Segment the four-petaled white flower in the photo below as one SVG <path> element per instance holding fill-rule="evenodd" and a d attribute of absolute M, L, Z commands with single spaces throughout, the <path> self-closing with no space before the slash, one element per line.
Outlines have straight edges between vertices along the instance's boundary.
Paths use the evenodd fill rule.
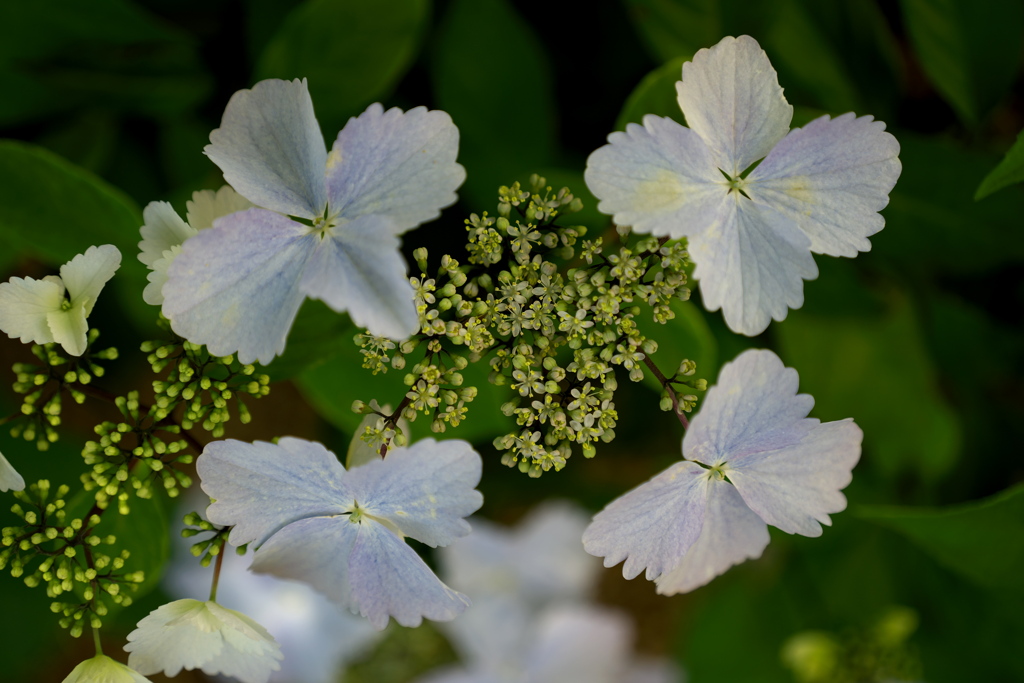
<path fill-rule="evenodd" d="M 399 248 L 399 234 L 439 215 L 440 209 L 456 202 L 456 191 L 466 174 L 456 161 L 459 132 L 446 113 L 419 107 L 404 113 L 375 104 L 346 124 L 328 155 L 305 81 L 266 80 L 235 94 L 227 105 L 220 128 L 213 131 L 205 152 L 221 169 L 228 184 L 258 207 L 218 219 L 213 227 L 188 239 L 171 265 L 163 289 L 163 311 L 177 333 L 217 355 L 237 354 L 240 362 L 268 362 L 283 350 L 288 331 L 305 297 L 319 298 L 338 312 L 348 311 L 354 321 L 375 334 L 401 340 L 419 330 L 413 292 Z"/>
<path fill-rule="evenodd" d="M 678 99 L 689 129 L 668 118 L 646 115 L 643 126 L 632 124 L 608 137 L 610 143 L 590 155 L 584 179 L 600 202 L 599 209 L 639 232 L 687 240 L 706 309 L 722 309 L 727 325 L 734 331 L 753 336 L 803 303 L 803 279 L 814 279 L 818 271 L 811 252 L 850 257 L 870 249 L 869 236 L 884 228 L 884 219 L 877 213 L 888 204 L 888 195 L 900 173 L 899 144 L 882 122 L 848 113 L 834 119 L 822 116 L 801 128 L 789 130 L 793 109 L 786 100 L 768 58 L 753 37 L 725 38 L 713 48 L 700 50 L 682 69 L 682 81 L 677 84 Z"/>
<path fill-rule="evenodd" d="M 168 202 L 154 201 L 147 205 L 143 212 L 144 224 L 140 230 L 141 235 L 139 260 L 151 270 L 148 276 L 149 283 L 144 290 L 143 297 L 146 303 L 159 306 L 163 304 L 162 288 L 167 279 L 167 272 L 170 265 L 181 251 L 181 245 L 201 230 L 211 228 L 215 219 L 253 207 L 252 203 L 242 197 L 229 186 L 224 186 L 217 191 L 203 190 L 194 192 L 191 199 L 186 203 L 187 222 L 182 219 Z"/>
<path fill-rule="evenodd" d="M 266 683 L 273 671 L 280 668 L 281 651 L 273 637 L 259 624 L 242 613 L 224 607 L 213 601 L 182 599 L 163 605 L 142 619 L 127 637 L 128 643 L 123 648 L 130 653 L 128 666 L 144 674 L 162 673 L 173 678 L 183 669 L 200 669 L 210 675 L 223 675 L 239 679 L 245 683 Z"/>
<path fill-rule="evenodd" d="M 403 626 L 418 627 L 424 616 L 435 621 L 450 620 L 463 611 L 470 600 L 442 583 L 404 539 L 406 535 L 433 547 L 446 545 L 471 530 L 464 518 L 479 508 L 483 498 L 475 488 L 481 476 L 481 458 L 466 441 L 425 439 L 407 448 L 391 448 L 386 457 L 347 470 L 322 444 L 286 436 L 276 444 L 228 440 L 210 443 L 196 463 L 203 489 L 214 501 L 206 512 L 212 523 L 234 526 L 228 540 L 235 545 L 251 543 L 256 546 L 252 570 L 306 582 L 343 607 L 366 616 L 375 628 L 384 629 L 390 616 Z"/>
<path fill-rule="evenodd" d="M 128 667 L 102 654 L 97 655 L 78 664 L 63 681 L 63 683 L 152 683 L 149 679 Z"/>
<path fill-rule="evenodd" d="M 682 442 L 684 460 L 612 502 L 596 516 L 582 538 L 587 552 L 604 557 L 607 568 L 625 560 L 623 575 L 631 580 L 646 567 L 646 579 L 655 580 L 659 593 L 670 595 L 700 587 L 735 564 L 760 556 L 769 541 L 767 523 L 789 533 L 815 537 L 822 533 L 821 524 L 830 524 L 829 514 L 844 510 L 847 502 L 840 490 L 851 481 L 851 470 L 860 457 L 861 429 L 850 419 L 826 423 L 806 417 L 815 402 L 810 395 L 797 394 L 798 378 L 796 371 L 785 367 L 774 352 L 750 349 L 722 368 L 717 385 L 708 390 L 701 412 L 695 416 Z"/>
<path fill-rule="evenodd" d="M 14 468 L 1 452 L 0 454 L 0 492 L 5 492 L 9 490 L 19 491 L 25 489 L 25 482 L 23 478 Z"/>
<path fill-rule="evenodd" d="M 86 350 L 88 329 L 87 318 L 104 286 L 120 266 L 121 254 L 113 245 L 91 246 L 85 253 L 76 256 L 60 268 L 60 276 L 47 276 L 40 280 L 15 277 L 0 285 L 0 329 L 13 338 L 20 338 L 21 342 L 41 344 L 56 342 L 70 355 L 79 356 Z"/>

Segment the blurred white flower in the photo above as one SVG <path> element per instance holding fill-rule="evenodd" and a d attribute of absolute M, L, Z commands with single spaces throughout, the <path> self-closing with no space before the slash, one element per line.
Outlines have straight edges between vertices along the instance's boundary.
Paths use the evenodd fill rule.
<path fill-rule="evenodd" d="M 102 654 L 98 654 L 94 657 L 84 661 L 77 665 L 68 676 L 64 679 L 63 683 L 151 683 L 148 679 L 130 668 Z"/>
<path fill-rule="evenodd" d="M 14 468 L 4 456 L 0 452 L 0 492 L 5 492 L 9 490 L 19 491 L 25 489 L 25 482 L 23 478 Z"/>

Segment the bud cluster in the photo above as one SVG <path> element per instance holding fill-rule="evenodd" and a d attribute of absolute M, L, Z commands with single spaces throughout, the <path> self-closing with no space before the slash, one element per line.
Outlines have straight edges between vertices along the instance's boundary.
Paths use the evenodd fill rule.
<path fill-rule="evenodd" d="M 200 558 L 200 564 L 204 567 L 208 567 L 216 557 L 222 553 L 229 534 L 233 527 L 224 527 L 213 524 L 205 519 L 197 512 L 190 512 L 184 518 L 185 527 L 181 533 L 182 537 L 189 538 L 205 532 L 213 532 L 210 538 L 194 543 L 190 549 L 192 555 Z M 237 555 L 244 555 L 248 547 L 247 543 L 236 548 Z"/>

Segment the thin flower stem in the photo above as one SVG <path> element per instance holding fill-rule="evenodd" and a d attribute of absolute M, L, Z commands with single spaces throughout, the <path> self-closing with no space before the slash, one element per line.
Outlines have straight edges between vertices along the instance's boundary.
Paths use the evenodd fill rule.
<path fill-rule="evenodd" d="M 214 602 L 216 598 L 224 555 L 224 547 L 221 545 L 221 550 L 217 555 L 215 562 L 214 574 L 213 576 L 209 601 Z"/>
<path fill-rule="evenodd" d="M 23 416 L 23 413 L 19 410 L 12 414 L 2 418 L 0 418 L 0 425 L 4 424 L 18 418 Z"/>
<path fill-rule="evenodd" d="M 101 646 L 100 629 L 93 626 L 92 630 L 96 653 L 97 656 L 103 655 L 102 644 Z"/>
<path fill-rule="evenodd" d="M 90 384 L 75 383 L 75 388 L 88 396 L 114 404 L 116 404 L 116 395 L 110 392 Z M 162 421 L 178 427 L 180 435 L 196 453 L 197 455 L 202 454 L 204 447 L 202 443 L 181 426 L 179 422 L 172 417 L 169 417 Z M 151 410 L 151 406 L 140 401 L 139 406 L 141 411 L 147 413 Z"/>
<path fill-rule="evenodd" d="M 397 428 L 397 424 L 403 411 L 413 401 L 406 395 L 391 415 L 385 417 L 386 422 Z M 382 459 L 386 456 L 388 449 L 388 442 L 385 442 L 380 449 L 380 455 Z"/>
<path fill-rule="evenodd" d="M 689 422 L 680 406 L 674 389 L 671 385 L 671 383 L 653 362 L 647 354 L 644 354 L 644 362 L 661 384 L 667 392 L 672 403 L 673 409 L 684 429 L 688 429 Z"/>

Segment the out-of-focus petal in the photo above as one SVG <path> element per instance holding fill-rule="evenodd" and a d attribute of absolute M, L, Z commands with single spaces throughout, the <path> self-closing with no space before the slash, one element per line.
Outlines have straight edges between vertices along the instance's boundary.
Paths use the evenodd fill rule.
<path fill-rule="evenodd" d="M 448 621 L 460 614 L 471 604 L 469 598 L 443 584 L 412 548 L 385 526 L 371 520 L 364 520 L 359 526 L 358 534 L 349 559 L 349 579 L 352 589 L 352 595 L 361 613 L 378 630 L 385 628 L 389 615 L 402 626 L 418 627 L 424 616 L 435 621 Z"/>
<path fill-rule="evenodd" d="M 734 486 L 724 481 L 713 478 L 708 486 L 707 507 L 700 536 L 677 565 L 655 581 L 658 594 L 669 595 L 690 591 L 706 584 L 732 566 L 746 560 L 759 557 L 769 542 L 769 536 L 766 524 L 746 505 Z"/>
<path fill-rule="evenodd" d="M 87 336 L 88 328 L 84 306 L 80 305 L 74 305 L 67 310 L 52 311 L 47 314 L 46 320 L 54 341 L 62 346 L 69 355 L 80 356 L 85 352 L 88 344 Z"/>
<path fill-rule="evenodd" d="M 456 619 L 441 625 L 441 629 L 449 639 L 462 661 L 471 669 L 496 672 L 521 670 L 523 663 L 523 654 L 532 635 L 534 620 L 529 608 L 519 597 L 512 594 L 489 594 L 486 590 L 474 595 L 473 604 Z"/>
<path fill-rule="evenodd" d="M 231 97 L 225 110 L 220 127 L 210 133 L 211 144 L 204 147 L 204 153 L 221 168 L 226 181 L 242 195 L 256 205 L 284 214 L 312 219 L 322 216 L 327 200 L 325 177 L 327 153 L 305 79 L 289 81 L 272 79 L 259 82 L 251 90 L 240 90 Z"/>
<path fill-rule="evenodd" d="M 222 357 L 236 352 L 240 363 L 269 362 L 284 349 L 288 332 L 304 297 L 299 285 L 303 271 L 321 239 L 309 228 L 270 211 L 252 209 L 222 218 L 216 227 L 200 232 L 186 242 L 168 270 L 168 280 L 163 287 L 163 311 L 175 332 L 194 343 L 207 345 L 211 354 Z"/>
<path fill-rule="evenodd" d="M 884 218 L 877 213 L 888 204 L 888 195 L 900 175 L 899 142 L 885 130 L 885 124 L 868 116 L 858 118 L 851 112 L 831 120 L 825 116 L 789 133 L 748 177 L 747 191 L 754 201 L 770 205 L 794 221 L 811 239 L 812 252 L 851 257 L 870 249 L 868 237 L 884 228 Z"/>
<path fill-rule="evenodd" d="M 11 338 L 18 338 L 24 343 L 44 344 L 53 342 L 54 338 L 47 321 L 47 314 L 56 311 L 61 311 L 64 298 L 64 288 L 58 278 L 37 279 L 13 277 L 8 282 L 0 283 L 0 329 Z"/>
<path fill-rule="evenodd" d="M 66 288 L 73 307 L 80 306 L 84 309 L 84 315 L 88 316 L 105 284 L 111 279 L 121 264 L 121 253 L 114 245 L 91 246 L 85 253 L 76 256 L 60 268 L 60 276 Z"/>
<path fill-rule="evenodd" d="M 230 538 L 231 543 L 238 545 L 252 542 L 259 545 L 284 526 L 301 519 L 317 515 L 345 514 L 349 509 L 354 497 L 343 480 L 345 469 L 335 456 L 321 444 L 285 436 L 276 444 L 258 441 L 251 444 L 233 440 L 216 441 L 207 445 L 196 464 L 202 488 L 214 501 L 206 511 L 211 522 L 233 527 Z"/>
<path fill-rule="evenodd" d="M 400 245 L 395 233 L 395 224 L 385 216 L 367 215 L 331 229 L 315 251 L 301 280 L 301 291 L 311 297 L 321 299 L 337 312 L 348 311 L 353 321 L 359 326 L 367 328 L 372 334 L 384 336 L 402 341 L 419 330 L 419 320 L 414 301 L 414 292 L 406 273 L 406 264 L 399 250 Z"/>
<path fill-rule="evenodd" d="M 0 492 L 5 492 L 9 490 L 19 491 L 25 489 L 25 483 L 24 479 L 14 468 L 4 456 L 0 452 Z"/>
<path fill-rule="evenodd" d="M 94 657 L 79 663 L 65 679 L 62 683 L 152 683 L 148 679 L 137 672 L 105 655 L 99 654 Z"/>
<path fill-rule="evenodd" d="M 532 510 L 519 524 L 512 549 L 513 560 L 521 575 L 522 589 L 526 596 L 543 604 L 551 600 L 584 599 L 592 594 L 600 569 L 599 561 L 584 551 L 581 538 L 590 521 L 587 514 L 576 504 L 555 500 L 542 503 Z"/>
<path fill-rule="evenodd" d="M 770 207 L 756 204 L 736 192 L 725 201 L 722 218 L 689 240 L 689 250 L 695 266 L 694 276 L 699 282 L 704 305 L 710 311 L 722 309 L 725 320 L 731 330 L 750 336 L 763 332 L 772 319 L 783 320 L 791 308 L 799 308 L 803 302 L 803 280 L 817 278 L 818 271 L 810 251 L 810 239 L 790 220 Z"/>
<path fill-rule="evenodd" d="M 534 683 L 620 683 L 627 667 L 632 648 L 633 631 L 631 623 L 623 614 L 609 610 L 587 606 L 563 606 L 544 611 L 535 627 L 535 644 L 526 656 L 527 681 Z"/>
<path fill-rule="evenodd" d="M 654 579 L 673 568 L 702 534 L 709 479 L 706 469 L 693 462 L 679 462 L 667 469 L 652 479 L 613 501 L 595 516 L 583 536 L 583 546 L 588 553 L 604 557 L 604 566 L 610 567 L 624 560 L 623 573 L 625 578 L 632 579 L 646 567 L 646 579 Z"/>
<path fill-rule="evenodd" d="M 236 212 L 253 208 L 253 203 L 239 194 L 228 184 L 216 191 L 210 190 L 202 190 L 194 192 L 191 198 L 186 204 L 188 224 L 195 231 L 203 230 L 211 227 L 216 219 L 229 215 Z"/>
<path fill-rule="evenodd" d="M 328 160 L 327 187 L 331 214 L 350 219 L 369 214 L 388 216 L 401 232 L 438 217 L 441 209 L 454 204 L 457 199 L 456 190 L 465 179 L 465 169 L 456 162 L 460 133 L 447 113 L 418 107 L 404 113 L 395 107 L 386 111 L 376 102 L 359 116 L 351 119 L 338 135 Z"/>
<path fill-rule="evenodd" d="M 137 257 L 144 265 L 151 267 L 165 252 L 173 247 L 181 244 L 187 239 L 196 233 L 195 229 L 185 222 L 181 218 L 168 202 L 155 201 L 149 203 L 143 210 L 144 225 L 139 229 L 142 239 L 139 243 L 140 252 Z"/>
<path fill-rule="evenodd" d="M 764 157 L 788 132 L 793 112 L 792 106 L 786 101 L 776 73 L 763 49 L 751 36 L 725 37 L 717 45 L 697 51 L 692 61 L 683 64 L 681 82 L 677 83 L 678 100 L 689 127 L 701 136 L 710 148 L 717 167 L 735 178 L 755 161 Z"/>
<path fill-rule="evenodd" d="M 346 482 L 360 507 L 375 518 L 385 519 L 406 535 L 433 547 L 446 545 L 470 532 L 470 525 L 463 518 L 473 513 L 482 505 L 483 497 L 475 488 L 481 477 L 482 463 L 479 454 L 466 441 L 423 439 L 406 448 L 395 448 L 388 451 L 387 456 L 349 471 Z"/>
<path fill-rule="evenodd" d="M 711 465 L 733 460 L 749 453 L 775 450 L 796 444 L 816 424 L 817 420 L 804 420 L 815 403 L 809 394 L 797 394 L 799 378 L 796 371 L 786 367 L 772 351 L 750 349 L 722 367 L 716 384 L 709 389 L 683 440 L 683 457 Z"/>
<path fill-rule="evenodd" d="M 670 119 L 647 115 L 643 125 L 628 124 L 625 132 L 611 133 L 608 144 L 589 155 L 584 177 L 588 188 L 600 199 L 599 210 L 612 216 L 617 225 L 633 226 L 634 231 L 676 238 L 696 234 L 721 217 L 728 188 L 725 179 L 718 170 L 708 148 L 697 134 Z"/>

